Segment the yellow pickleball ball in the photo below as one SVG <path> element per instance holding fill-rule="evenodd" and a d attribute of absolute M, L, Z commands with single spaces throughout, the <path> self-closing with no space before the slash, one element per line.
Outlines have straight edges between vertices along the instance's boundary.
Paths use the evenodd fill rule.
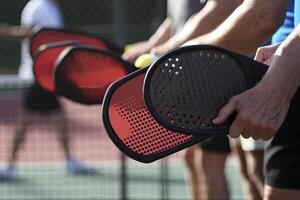
<path fill-rule="evenodd" d="M 142 68 L 147 67 L 153 63 L 156 59 L 156 57 L 154 55 L 150 54 L 145 54 L 141 56 L 136 60 L 135 65 L 138 68 Z"/>

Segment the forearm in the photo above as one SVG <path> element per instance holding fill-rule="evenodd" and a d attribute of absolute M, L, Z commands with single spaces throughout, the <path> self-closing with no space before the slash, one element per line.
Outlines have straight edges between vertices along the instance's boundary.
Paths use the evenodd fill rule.
<path fill-rule="evenodd" d="M 198 44 L 209 44 L 219 46 L 248 55 L 254 52 L 260 46 L 264 44 L 266 40 L 270 38 L 273 33 L 279 28 L 282 23 L 284 19 L 285 13 L 289 4 L 288 0 L 283 1 L 273 0 L 245 0 L 244 3 L 239 6 L 220 26 L 210 33 L 196 39 L 191 43 Z"/>
<path fill-rule="evenodd" d="M 210 32 L 223 22 L 234 10 L 238 5 L 238 0 L 209 0 L 205 6 L 201 11 L 190 18 L 185 25 L 181 31 L 169 40 L 169 42 L 174 43 L 174 46 L 180 46 L 186 42 L 192 39 L 202 35 Z"/>
<path fill-rule="evenodd" d="M 280 46 L 276 52 L 272 62 L 269 69 L 266 74 L 262 80 L 262 83 L 273 84 L 275 88 L 277 88 L 281 91 L 283 91 L 283 95 L 290 99 L 293 97 L 300 85 L 300 59 L 299 55 L 300 45 L 300 25 Z"/>
<path fill-rule="evenodd" d="M 5 25 L 1 24 L 3 25 L 0 25 L 0 37 L 3 37 L 13 39 L 20 39 L 20 40 L 25 38 L 30 34 L 31 30 L 31 28 L 29 27 L 17 26 Z"/>
<path fill-rule="evenodd" d="M 150 49 L 163 43 L 167 41 L 172 35 L 172 20 L 170 18 L 166 18 L 165 20 L 147 42 Z"/>

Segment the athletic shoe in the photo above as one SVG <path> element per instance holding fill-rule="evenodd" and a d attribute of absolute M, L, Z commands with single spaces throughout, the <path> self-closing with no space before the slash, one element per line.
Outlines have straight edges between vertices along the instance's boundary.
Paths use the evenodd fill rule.
<path fill-rule="evenodd" d="M 66 167 L 68 172 L 71 173 L 78 175 L 90 175 L 97 174 L 97 173 L 96 169 L 92 167 L 87 165 L 80 161 L 74 158 L 70 158 L 67 160 Z"/>
<path fill-rule="evenodd" d="M 9 181 L 16 180 L 17 178 L 16 174 L 16 170 L 14 166 L 9 166 L 4 169 L 0 171 L 0 181 Z"/>

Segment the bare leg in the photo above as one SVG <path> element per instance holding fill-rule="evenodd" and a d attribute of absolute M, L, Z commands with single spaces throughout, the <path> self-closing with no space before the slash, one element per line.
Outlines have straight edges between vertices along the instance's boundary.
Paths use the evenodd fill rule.
<path fill-rule="evenodd" d="M 246 151 L 247 166 L 248 170 L 248 175 L 251 181 L 255 186 L 258 193 L 259 193 L 260 197 L 259 199 L 262 199 L 263 197 L 264 189 L 264 185 L 263 166 L 263 161 L 264 151 L 262 150 L 256 150 L 254 151 Z"/>
<path fill-rule="evenodd" d="M 254 184 L 250 179 L 248 173 L 247 162 L 246 158 L 245 153 L 239 145 L 232 145 L 232 148 L 235 153 L 236 153 L 239 163 L 239 168 L 242 180 L 243 180 L 243 184 L 245 192 L 245 199 L 254 200 L 262 199 L 261 198 L 260 193 L 259 193 Z"/>
<path fill-rule="evenodd" d="M 10 166 L 14 166 L 16 161 L 18 157 L 18 153 L 21 147 L 25 140 L 26 136 L 28 123 L 28 119 L 31 113 L 30 112 L 25 110 L 21 112 L 19 120 L 17 124 L 17 126 L 15 136 L 13 140 L 13 144 L 11 157 L 9 159 L 9 164 Z"/>
<path fill-rule="evenodd" d="M 59 111 L 53 113 L 54 117 L 55 125 L 58 129 L 59 139 L 65 154 L 65 156 L 67 163 L 66 167 L 68 171 L 74 174 L 81 175 L 93 175 L 97 173 L 96 169 L 83 163 L 75 158 L 71 156 L 70 149 L 69 135 L 68 133 L 67 120 L 63 111 L 64 110 L 57 110 Z"/>
<path fill-rule="evenodd" d="M 300 194 L 300 190 L 283 189 L 271 187 L 272 186 L 265 185 L 264 200 L 284 200 L 299 199 Z"/>
<path fill-rule="evenodd" d="M 68 159 L 70 158 L 70 152 L 69 137 L 68 132 L 67 121 L 63 110 L 58 110 L 53 113 L 55 125 L 57 128 L 59 136 L 59 140 L 62 146 L 63 150 L 65 154 L 65 158 Z"/>
<path fill-rule="evenodd" d="M 225 162 L 228 155 L 228 153 L 226 152 L 210 151 L 202 150 L 201 163 L 202 166 L 205 183 L 207 194 L 205 199 L 229 199 L 229 194 L 227 182 L 225 175 L 224 166 L 225 168 Z"/>
<path fill-rule="evenodd" d="M 184 157 L 186 165 L 188 169 L 189 177 L 189 184 L 191 187 L 192 188 L 193 200 L 198 200 L 202 199 L 201 196 L 202 192 L 201 191 L 201 185 L 202 187 L 201 180 L 201 169 L 199 169 L 200 166 L 198 165 L 197 167 L 196 163 L 198 162 L 196 162 L 198 155 L 197 156 L 198 147 L 196 146 L 192 146 L 185 152 L 185 156 Z"/>
<path fill-rule="evenodd" d="M 0 179 L 1 181 L 5 181 L 12 180 L 16 178 L 15 167 L 16 162 L 18 157 L 18 153 L 21 148 L 23 143 L 24 143 L 26 137 L 28 122 L 28 118 L 31 113 L 29 111 L 25 110 L 20 112 L 20 116 L 16 125 L 16 128 L 15 137 L 14 137 L 10 156 L 8 159 L 8 166 L 4 169 L 0 171 Z"/>

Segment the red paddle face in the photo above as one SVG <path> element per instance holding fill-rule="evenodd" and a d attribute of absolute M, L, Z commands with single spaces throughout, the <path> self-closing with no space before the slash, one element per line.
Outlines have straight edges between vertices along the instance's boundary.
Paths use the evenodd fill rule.
<path fill-rule="evenodd" d="M 207 138 L 201 137 L 197 137 L 190 135 L 173 132 L 166 129 L 157 123 L 148 111 L 143 98 L 143 94 L 142 90 L 145 73 L 145 70 L 143 69 L 113 84 L 109 89 L 105 97 L 103 108 L 103 119 L 107 132 L 112 140 L 121 151 L 130 157 L 138 161 L 148 163 L 163 157 L 169 155 L 203 140 Z"/>
<path fill-rule="evenodd" d="M 64 58 L 58 65 L 56 71 L 56 75 L 55 81 L 57 88 L 59 94 L 77 102 L 88 104 L 99 104 L 101 103 L 106 90 L 111 83 L 127 75 L 127 71 L 125 65 L 130 65 L 126 63 L 119 58 L 112 56 L 109 52 L 88 48 L 73 48 L 70 52 L 66 54 Z"/>
<path fill-rule="evenodd" d="M 61 53 L 68 45 L 64 45 L 62 46 L 55 46 L 47 48 L 39 52 L 36 56 L 34 60 L 34 64 L 33 68 L 36 80 L 39 85 L 46 90 L 54 93 L 56 92 L 56 88 L 54 82 L 54 74 L 55 64 L 57 60 L 57 59 Z"/>
<path fill-rule="evenodd" d="M 56 42 L 71 41 L 75 41 L 82 44 L 96 48 L 107 49 L 107 44 L 99 38 L 97 37 L 86 34 L 74 32 L 60 30 L 50 29 L 42 29 L 34 35 L 31 41 L 31 55 L 33 56 L 36 54 L 39 47 L 45 44 Z"/>

